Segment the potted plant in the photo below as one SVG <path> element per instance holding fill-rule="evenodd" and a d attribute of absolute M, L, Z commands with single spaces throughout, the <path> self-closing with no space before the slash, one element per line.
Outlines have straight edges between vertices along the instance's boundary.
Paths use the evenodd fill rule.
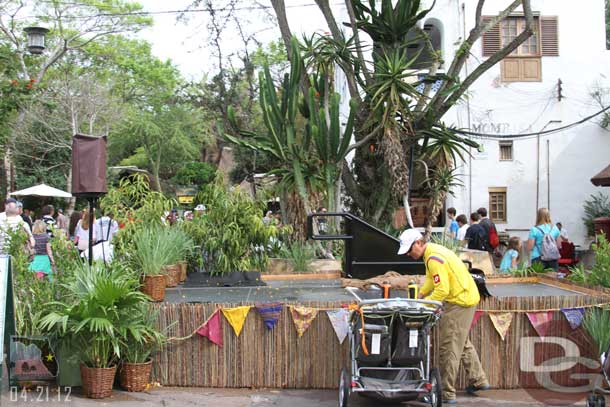
<path fill-rule="evenodd" d="M 155 328 L 155 323 L 159 312 L 151 312 L 150 308 L 143 303 L 132 316 L 133 323 L 139 325 L 140 328 L 135 336 L 131 331 L 127 331 L 122 348 L 122 356 L 119 375 L 121 387 L 128 391 L 139 392 L 145 390 L 150 381 L 150 377 L 152 369 L 152 360 L 151 355 L 154 350 L 164 344 L 166 339 L 164 335 Z"/>
<path fill-rule="evenodd" d="M 118 360 L 121 355 L 121 345 L 128 331 L 133 336 L 143 336 L 147 330 L 133 317 L 142 305 L 148 303 L 148 298 L 137 290 L 138 280 L 132 272 L 119 263 L 113 263 L 109 266 L 94 264 L 91 268 L 83 264 L 75 273 L 74 278 L 65 285 L 67 292 L 62 301 L 56 301 L 48 304 L 51 311 L 41 319 L 41 328 L 51 334 L 57 335 L 60 340 L 68 342 L 80 364 L 82 385 L 85 396 L 92 398 L 104 398 L 111 395 Z"/>
<path fill-rule="evenodd" d="M 176 285 L 186 279 L 186 264 L 185 260 L 194 248 L 194 242 L 186 232 L 180 226 L 175 226 L 167 229 L 166 232 L 169 236 L 168 238 L 172 243 L 175 248 L 171 251 L 169 261 L 170 265 L 166 266 Z"/>
<path fill-rule="evenodd" d="M 164 299 L 166 283 L 166 276 L 167 272 L 164 268 L 171 260 L 173 245 L 168 234 L 164 232 L 165 227 L 159 226 L 144 227 L 135 231 L 132 237 L 132 252 L 130 253 L 129 260 L 131 267 L 141 273 L 142 277 L 142 286 L 141 290 L 154 301 L 161 301 Z"/>

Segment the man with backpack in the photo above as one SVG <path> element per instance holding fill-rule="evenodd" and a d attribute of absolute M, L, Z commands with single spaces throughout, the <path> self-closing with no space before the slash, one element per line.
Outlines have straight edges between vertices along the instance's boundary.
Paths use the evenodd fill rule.
<path fill-rule="evenodd" d="M 485 232 L 485 242 L 486 250 L 493 254 L 495 249 L 499 246 L 499 238 L 495 224 L 487 216 L 487 208 L 482 207 L 477 210 L 477 212 L 481 217 L 480 224 L 483 228 Z"/>
<path fill-rule="evenodd" d="M 468 249 L 486 251 L 488 251 L 487 246 L 487 235 L 483 227 L 480 223 L 480 216 L 476 211 L 470 215 L 470 226 L 466 232 L 465 239 L 468 243 L 467 244 Z"/>
<path fill-rule="evenodd" d="M 562 240 L 560 230 L 552 223 L 550 213 L 547 208 L 540 208 L 537 213 L 536 225 L 530 229 L 527 246 L 532 265 L 539 263 L 543 265 L 545 269 L 552 269 L 557 272 L 558 266 L 558 260 L 560 257 L 559 248 Z"/>

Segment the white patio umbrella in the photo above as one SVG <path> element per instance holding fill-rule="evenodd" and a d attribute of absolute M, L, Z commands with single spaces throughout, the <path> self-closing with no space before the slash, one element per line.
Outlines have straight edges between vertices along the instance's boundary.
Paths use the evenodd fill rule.
<path fill-rule="evenodd" d="M 17 196 L 30 196 L 49 197 L 53 197 L 70 198 L 73 196 L 71 194 L 62 190 L 49 186 L 45 184 L 40 184 L 21 190 L 12 192 L 8 195 Z"/>

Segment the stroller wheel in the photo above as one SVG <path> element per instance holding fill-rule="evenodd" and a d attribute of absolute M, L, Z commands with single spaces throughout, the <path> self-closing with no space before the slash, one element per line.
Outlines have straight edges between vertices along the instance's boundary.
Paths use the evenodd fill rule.
<path fill-rule="evenodd" d="M 347 407 L 350 393 L 350 378 L 346 370 L 342 369 L 340 377 L 339 386 L 339 402 L 338 407 Z"/>
<path fill-rule="evenodd" d="M 605 407 L 605 399 L 603 395 L 589 395 L 586 402 L 586 407 Z"/>
<path fill-rule="evenodd" d="M 430 372 L 430 377 L 429 379 L 432 386 L 428 400 L 432 407 L 442 407 L 442 388 L 439 369 L 433 368 Z"/>

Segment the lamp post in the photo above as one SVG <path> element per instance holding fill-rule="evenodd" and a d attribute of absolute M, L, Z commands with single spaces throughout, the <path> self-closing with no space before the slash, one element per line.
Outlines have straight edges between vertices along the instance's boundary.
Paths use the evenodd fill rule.
<path fill-rule="evenodd" d="M 31 27 L 27 27 L 23 30 L 27 33 L 28 43 L 27 48 L 30 53 L 36 55 L 42 54 L 45 48 L 45 37 L 49 30 L 49 29 L 42 27 L 33 26 Z"/>

